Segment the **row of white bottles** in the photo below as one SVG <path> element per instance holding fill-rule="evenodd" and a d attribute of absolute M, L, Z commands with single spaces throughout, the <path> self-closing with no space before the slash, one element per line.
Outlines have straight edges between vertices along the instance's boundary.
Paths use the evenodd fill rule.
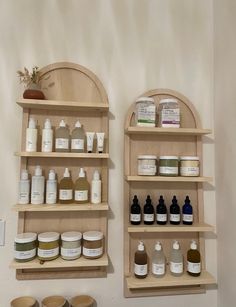
<path fill-rule="evenodd" d="M 55 132 L 55 145 L 54 142 L 54 138 L 53 131 L 50 119 L 46 119 L 44 123 L 44 127 L 42 130 L 42 135 L 41 152 L 52 152 L 55 147 L 55 152 L 74 152 L 81 153 L 85 152 L 85 142 L 87 136 L 87 152 L 93 152 L 93 141 L 95 133 L 93 132 L 88 132 L 85 134 L 83 127 L 78 119 L 75 125 L 70 137 L 70 132 L 64 120 L 61 120 L 58 127 Z M 36 121 L 31 116 L 29 119 L 28 127 L 26 130 L 26 152 L 37 152 L 38 136 L 38 130 L 36 126 Z M 97 133 L 97 150 L 99 153 L 103 153 L 104 139 L 104 133 Z"/>
<path fill-rule="evenodd" d="M 178 241 L 174 241 L 172 247 L 169 259 L 169 270 L 172 275 L 177 277 L 182 275 L 184 271 L 184 258 Z M 155 246 L 152 256 L 151 265 L 151 271 L 153 276 L 157 277 L 163 277 L 166 272 L 166 258 L 163 251 L 161 243 L 158 241 Z M 135 277 L 139 278 L 143 278 L 147 277 L 148 273 L 148 257 L 143 242 L 141 241 L 135 254 L 134 265 L 134 271 Z M 189 275 L 196 277 L 200 275 L 201 271 L 201 259 L 199 251 L 197 249 L 197 243 L 193 240 L 190 245 L 190 249 L 187 253 L 187 271 Z"/>
<path fill-rule="evenodd" d="M 85 193 L 85 191 L 74 189 L 75 197 L 73 197 L 73 193 L 74 187 L 73 183 L 71 179 L 69 170 L 66 168 L 62 179 L 59 184 L 59 190 L 58 187 L 58 183 L 56 178 L 56 174 L 54 170 L 49 170 L 48 178 L 45 185 L 45 178 L 42 173 L 42 169 L 40 166 L 36 166 L 34 174 L 30 183 L 29 175 L 28 171 L 25 169 L 21 171 L 21 177 L 19 183 L 19 192 L 18 203 L 24 205 L 30 203 L 36 205 L 43 204 L 46 200 L 46 204 L 56 204 L 58 198 L 60 203 L 72 203 L 74 199 L 76 203 L 81 203 L 78 199 L 77 194 Z M 99 172 L 95 169 L 91 186 L 91 203 L 96 204 L 101 203 L 101 183 L 100 176 Z M 79 177 L 76 182 L 78 187 L 78 183 L 85 181 L 85 173 L 82 167 L 79 173 Z M 64 194 L 70 192 L 71 188 L 71 201 L 66 201 Z M 88 191 L 86 192 L 87 198 L 85 202 L 88 202 Z M 46 198 L 45 195 L 45 190 L 46 192 Z"/>

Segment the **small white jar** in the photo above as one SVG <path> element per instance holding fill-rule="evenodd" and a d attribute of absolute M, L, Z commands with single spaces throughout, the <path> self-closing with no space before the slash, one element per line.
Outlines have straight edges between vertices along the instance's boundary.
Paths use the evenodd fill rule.
<path fill-rule="evenodd" d="M 73 260 L 78 259 L 81 255 L 81 241 L 82 235 L 80 232 L 72 231 L 70 232 L 65 232 L 61 234 L 61 257 L 65 260 Z"/>
<path fill-rule="evenodd" d="M 137 126 L 150 127 L 155 127 L 156 125 L 156 106 L 153 98 L 149 97 L 141 97 L 136 100 L 136 124 Z"/>
<path fill-rule="evenodd" d="M 195 156 L 181 156 L 180 159 L 180 175 L 182 176 L 191 177 L 195 177 L 199 176 L 200 170 L 200 164 L 199 157 Z"/>
<path fill-rule="evenodd" d="M 157 162 L 157 157 L 154 155 L 139 155 L 138 158 L 138 175 L 151 176 L 155 176 L 157 171 L 156 160 Z"/>

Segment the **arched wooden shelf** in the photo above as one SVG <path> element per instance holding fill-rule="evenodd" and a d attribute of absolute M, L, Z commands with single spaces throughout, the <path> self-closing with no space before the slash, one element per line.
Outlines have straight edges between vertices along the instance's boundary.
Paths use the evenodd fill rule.
<path fill-rule="evenodd" d="M 60 233 L 73 230 L 84 232 L 90 230 L 99 230 L 103 232 L 105 237 L 104 243 L 105 249 L 104 257 L 86 262 L 83 258 L 70 264 L 59 259 L 44 266 L 39 265 L 37 259 L 27 264 L 13 262 L 11 266 L 16 269 L 17 279 L 39 279 L 105 277 L 107 273 L 108 260 L 107 249 L 107 213 L 109 209 L 108 200 L 108 181 L 109 145 L 109 104 L 106 92 L 102 84 L 95 74 L 81 65 L 67 62 L 62 62 L 49 65 L 41 69 L 41 87 L 47 100 L 24 99 L 20 98 L 16 101 L 23 109 L 21 150 L 15 154 L 21 158 L 21 169 L 27 168 L 32 176 L 35 165 L 41 165 L 46 179 L 50 169 L 54 169 L 59 182 L 63 176 L 65 166 L 70 169 L 73 181 L 77 179 L 80 166 L 86 169 L 88 181 L 91 183 L 93 173 L 96 168 L 100 171 L 102 183 L 102 203 L 96 206 L 89 203 L 80 206 L 75 204 L 50 206 L 18 205 L 13 207 L 18 213 L 18 233 L 27 232 L 33 232 L 56 231 Z M 54 132 L 62 118 L 66 121 L 71 132 L 78 118 L 86 131 L 105 132 L 105 152 L 101 154 L 94 152 L 90 154 L 84 153 L 42 153 L 39 139 L 37 152 L 33 153 L 25 152 L 25 133 L 30 115 L 37 119 L 38 130 L 41 134 L 45 119 L 50 118 Z"/>
<path fill-rule="evenodd" d="M 178 92 L 167 89 L 157 89 L 146 92 L 140 96 L 147 96 L 153 98 L 157 107 L 161 99 L 171 97 L 177 99 L 179 103 L 181 115 L 181 128 L 165 128 L 157 127 L 153 128 L 139 127 L 135 126 L 135 102 L 131 105 L 127 113 L 124 130 L 125 134 L 124 179 L 124 292 L 127 297 L 180 294 L 191 293 L 201 293 L 205 291 L 206 285 L 215 283 L 214 277 L 206 271 L 205 262 L 205 253 L 204 232 L 215 230 L 212 225 L 205 224 L 204 219 L 203 184 L 205 182 L 212 181 L 212 178 L 203 176 L 202 161 L 202 136 L 211 133 L 211 129 L 202 129 L 199 116 L 193 104 L 184 96 Z M 195 239 L 198 243 L 202 258 L 202 272 L 201 277 L 193 279 L 188 277 L 186 273 L 181 277 L 170 277 L 168 265 L 166 277 L 157 279 L 152 276 L 149 268 L 149 276 L 145 279 L 138 280 L 134 276 L 133 270 L 134 256 L 139 240 L 143 240 L 146 247 L 149 258 L 149 266 L 151 264 L 151 258 L 155 242 L 157 240 L 161 241 L 168 262 L 171 247 L 171 243 L 175 239 L 179 240 L 186 262 L 186 254 L 192 239 Z M 186 195 L 189 195 L 192 203 L 194 214 L 194 225 L 188 227 L 167 225 L 162 227 L 157 225 L 147 226 L 142 223 L 136 226 L 131 225 L 129 221 L 130 208 L 134 194 L 138 196 L 141 206 L 145 204 L 145 199 L 148 194 L 152 197 L 154 208 L 156 206 L 160 195 L 163 195 L 167 205 L 168 211 L 173 195 L 176 195 L 179 201 L 179 205 L 182 207 Z M 138 176 L 137 161 L 138 155 L 153 155 L 200 156 L 200 177 L 180 177 Z"/>

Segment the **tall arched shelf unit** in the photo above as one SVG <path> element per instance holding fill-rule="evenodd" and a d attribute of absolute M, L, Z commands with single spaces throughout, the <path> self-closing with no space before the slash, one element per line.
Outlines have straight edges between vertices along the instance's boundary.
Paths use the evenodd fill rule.
<path fill-rule="evenodd" d="M 210 134 L 212 130 L 206 129 L 202 129 L 199 116 L 192 103 L 185 97 L 179 93 L 171 90 L 163 89 L 155 89 L 140 95 L 154 98 L 157 108 L 160 100 L 159 99 L 172 97 L 178 100 L 181 113 L 181 128 L 165 128 L 157 127 L 153 128 L 141 127 L 136 126 L 135 121 L 135 103 L 132 104 L 127 113 L 125 124 L 124 188 L 124 293 L 126 297 L 149 296 L 194 293 L 201 293 L 205 291 L 206 285 L 215 283 L 214 277 L 206 270 L 205 263 L 205 251 L 204 232 L 214 231 L 214 227 L 204 222 L 203 186 L 205 182 L 210 182 L 212 178 L 203 176 L 202 161 L 202 136 Z M 148 194 L 151 195 L 154 207 L 156 206 L 159 196 L 163 194 L 169 211 L 169 207 L 173 195 L 177 195 L 180 205 L 182 205 L 186 195 L 189 195 L 192 203 L 194 214 L 194 223 L 190 226 L 179 225 L 175 226 L 169 224 L 162 226 L 156 224 L 149 226 L 142 224 L 135 226 L 131 225 L 129 221 L 130 208 L 134 194 L 138 196 L 141 206 L 145 203 L 145 199 Z M 137 161 L 138 155 L 153 155 L 200 156 L 200 177 L 182 177 L 138 176 Z M 168 259 L 170 252 L 171 244 L 174 239 L 179 240 L 186 261 L 186 255 L 191 239 L 197 240 L 202 257 L 202 274 L 198 277 L 189 277 L 186 272 L 180 277 L 172 277 L 169 272 Z M 163 244 L 165 254 L 167 258 L 167 274 L 162 278 L 156 278 L 152 276 L 150 271 L 151 257 L 156 239 Z M 138 279 L 134 277 L 133 267 L 134 265 L 134 254 L 140 240 L 144 241 L 149 259 L 149 274 L 147 278 L 143 279 Z"/>
<path fill-rule="evenodd" d="M 27 232 L 33 232 L 56 231 L 60 233 L 73 230 L 84 232 L 90 230 L 101 230 L 104 234 L 105 253 L 101 258 L 92 260 L 86 259 L 81 256 L 78 260 L 66 261 L 60 258 L 40 264 L 38 259 L 22 263 L 13 261 L 10 266 L 15 269 L 17 279 L 45 279 L 72 278 L 105 277 L 107 273 L 108 262 L 107 247 L 107 213 L 109 209 L 108 200 L 108 171 L 109 149 L 109 105 L 107 95 L 103 86 L 95 74 L 81 65 L 65 62 L 61 62 L 46 66 L 41 71 L 41 87 L 48 100 L 18 99 L 17 104 L 23 108 L 21 151 L 15 153 L 20 159 L 20 169 L 28 168 L 31 177 L 36 165 L 41 165 L 46 179 L 50 169 L 55 169 L 59 182 L 63 176 L 64 168 L 68 167 L 71 172 L 73 181 L 78 177 L 79 168 L 84 167 L 86 171 L 88 180 L 91 183 L 93 173 L 96 168 L 100 171 L 102 183 L 102 203 L 97 205 L 91 203 L 80 205 L 73 204 L 63 205 L 58 204 L 54 205 L 21 205 L 17 204 L 12 208 L 18 212 L 18 233 Z M 61 119 L 66 120 L 71 132 L 78 118 L 84 126 L 85 131 L 105 132 L 105 149 L 103 153 L 61 153 L 57 152 L 47 153 L 42 153 L 40 147 L 40 135 L 37 152 L 30 153 L 25 151 L 25 137 L 29 116 L 33 116 L 37 120 L 38 132 L 41 133 L 46 118 L 50 118 L 55 133 Z"/>

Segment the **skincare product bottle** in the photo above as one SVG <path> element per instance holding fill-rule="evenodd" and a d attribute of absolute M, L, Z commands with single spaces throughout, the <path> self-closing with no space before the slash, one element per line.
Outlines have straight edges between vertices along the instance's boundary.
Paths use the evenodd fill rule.
<path fill-rule="evenodd" d="M 180 249 L 180 246 L 178 241 L 174 241 L 171 252 L 170 257 L 170 271 L 172 275 L 177 277 L 182 275 L 183 273 L 183 257 L 182 253 Z"/>
<path fill-rule="evenodd" d="M 19 192 L 18 203 L 21 204 L 29 204 L 30 185 L 30 179 L 29 181 L 28 171 L 25 169 L 21 171 L 21 177 L 19 183 Z"/>
<path fill-rule="evenodd" d="M 139 225 L 141 222 L 141 208 L 136 194 L 135 196 L 134 194 L 133 203 L 131 206 L 130 211 L 130 223 L 133 225 Z"/>
<path fill-rule="evenodd" d="M 51 127 L 51 124 L 50 119 L 46 119 L 44 125 L 44 129 L 42 131 L 42 152 L 52 152 L 53 148 L 53 131 Z"/>
<path fill-rule="evenodd" d="M 177 225 L 181 224 L 180 223 L 180 208 L 178 204 L 176 196 L 174 196 L 172 200 L 172 203 L 170 207 L 170 224 Z"/>
<path fill-rule="evenodd" d="M 85 175 L 84 169 L 82 168 L 81 167 L 79 174 L 79 176 L 75 183 L 75 194 L 74 196 L 75 202 L 79 204 L 86 203 L 89 201 L 89 189 L 90 187 Z"/>
<path fill-rule="evenodd" d="M 193 210 L 191 205 L 190 202 L 189 196 L 186 196 L 185 203 L 182 208 L 182 220 L 183 224 L 188 225 L 192 225 L 193 223 Z"/>
<path fill-rule="evenodd" d="M 59 184 L 59 202 L 62 204 L 68 204 L 73 202 L 73 182 L 70 175 L 68 168 L 65 168 L 64 176 L 63 177 Z"/>
<path fill-rule="evenodd" d="M 56 130 L 55 137 L 55 151 L 58 152 L 69 152 L 69 143 L 70 137 L 69 130 L 66 126 L 66 124 L 64 120 L 61 120 L 59 126 L 60 127 Z"/>
<path fill-rule="evenodd" d="M 101 189 L 102 185 L 101 184 L 100 175 L 98 171 L 99 170 L 95 170 L 93 175 L 93 179 L 91 185 L 91 203 L 96 204 L 102 203 L 101 202 Z"/>
<path fill-rule="evenodd" d="M 161 195 L 159 199 L 159 203 L 156 207 L 156 220 L 157 224 L 161 225 L 165 225 L 167 222 L 167 210 L 164 200 L 163 196 Z"/>
<path fill-rule="evenodd" d="M 148 264 L 147 253 L 146 253 L 144 245 L 142 241 L 140 241 L 138 247 L 137 251 L 135 252 L 134 261 L 134 271 L 135 277 L 141 279 L 146 277 L 148 273 Z"/>
<path fill-rule="evenodd" d="M 152 202 L 150 196 L 151 195 L 148 195 L 146 200 L 146 204 L 144 206 L 144 224 L 148 225 L 152 225 L 154 222 L 154 208 L 152 204 Z"/>
<path fill-rule="evenodd" d="M 46 185 L 46 204 L 55 204 L 57 200 L 57 184 L 56 175 L 54 170 L 50 170 L 49 172 L 48 179 Z"/>
<path fill-rule="evenodd" d="M 161 277 L 165 275 L 166 267 L 166 262 L 164 252 L 163 252 L 161 243 L 158 241 L 157 240 L 155 247 L 152 257 L 152 274 L 156 277 Z"/>
<path fill-rule="evenodd" d="M 81 121 L 77 120 L 74 130 L 72 131 L 71 138 L 71 152 L 77 152 L 81 153 L 85 151 L 85 135 L 83 127 L 80 122 Z"/>
<path fill-rule="evenodd" d="M 94 133 L 95 134 L 94 132 L 86 132 L 87 144 L 87 151 L 88 153 L 92 153 L 93 151 Z"/>
<path fill-rule="evenodd" d="M 40 166 L 36 166 L 35 170 L 35 174 L 32 178 L 31 195 L 31 204 L 36 204 L 34 205 L 43 204 L 44 202 L 45 182 L 45 179 L 43 175 L 42 174 L 42 170 Z"/>
<path fill-rule="evenodd" d="M 29 152 L 36 152 L 37 150 L 37 132 L 36 123 L 34 119 L 35 118 L 30 117 L 29 119 L 28 128 L 26 130 L 26 151 Z"/>
<path fill-rule="evenodd" d="M 187 253 L 187 272 L 192 276 L 198 277 L 201 273 L 201 256 L 198 250 L 197 249 L 197 245 L 196 241 L 193 240 L 191 243 L 190 248 Z"/>
<path fill-rule="evenodd" d="M 104 149 L 104 139 L 105 133 L 96 133 L 97 139 L 97 152 L 99 153 L 103 153 Z"/>

